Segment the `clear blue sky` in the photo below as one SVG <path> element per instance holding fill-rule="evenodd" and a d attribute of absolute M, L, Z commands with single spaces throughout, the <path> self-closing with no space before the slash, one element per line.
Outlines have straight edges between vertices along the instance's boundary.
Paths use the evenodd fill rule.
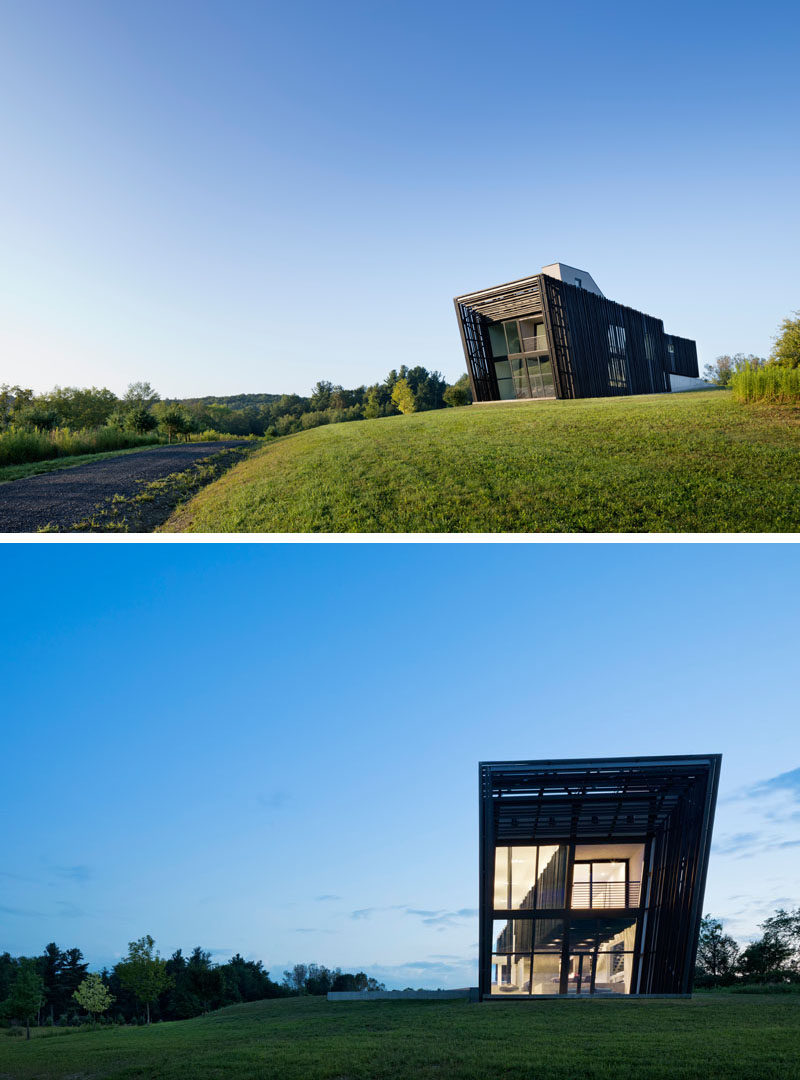
<path fill-rule="evenodd" d="M 723 752 L 723 774 L 706 904 L 741 941 L 779 904 L 800 905 L 800 749 L 797 686 L 800 593 L 796 547 L 776 545 L 4 545 L 4 611 L 0 648 L 3 695 L 3 859 L 0 871 L 0 951 L 38 953 L 49 940 L 81 948 L 95 966 L 115 961 L 131 939 L 150 932 L 164 953 L 201 944 L 221 959 L 235 950 L 264 961 L 275 974 L 302 959 L 369 969 L 395 986 L 474 984 L 477 929 L 477 764 L 482 759 Z"/>
<path fill-rule="evenodd" d="M 390 367 L 420 362 L 454 379 L 465 370 L 452 305 L 452 296 L 537 271 L 556 259 L 590 270 L 607 296 L 664 318 L 667 330 L 697 339 L 701 364 L 724 352 L 767 353 L 780 319 L 799 306 L 800 84 L 796 76 L 800 13 L 796 2 L 668 4 L 573 2 L 566 6 L 508 2 L 281 3 L 186 0 L 118 4 L 94 0 L 5 0 L 0 11 L 0 135 L 5 163 L 0 178 L 0 378 L 46 390 L 54 384 L 105 385 L 120 393 L 131 380 L 147 378 L 165 395 L 307 391 L 321 377 L 350 386 L 381 379 Z"/>

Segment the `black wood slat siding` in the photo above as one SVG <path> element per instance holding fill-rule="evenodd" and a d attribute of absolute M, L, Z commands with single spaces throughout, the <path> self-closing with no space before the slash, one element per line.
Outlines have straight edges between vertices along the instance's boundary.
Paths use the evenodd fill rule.
<path fill-rule="evenodd" d="M 499 399 L 499 389 L 494 365 L 492 361 L 487 328 L 487 318 L 466 305 L 455 302 L 473 397 L 477 401 L 490 401 Z"/>
<path fill-rule="evenodd" d="M 667 340 L 673 344 L 674 351 L 667 354 L 667 371 L 677 375 L 698 378 L 699 373 L 696 343 L 692 340 L 668 334 Z"/>
<path fill-rule="evenodd" d="M 662 321 L 565 282 L 543 275 L 544 288 L 554 361 L 562 397 L 587 397 L 669 392 L 667 339 Z"/>

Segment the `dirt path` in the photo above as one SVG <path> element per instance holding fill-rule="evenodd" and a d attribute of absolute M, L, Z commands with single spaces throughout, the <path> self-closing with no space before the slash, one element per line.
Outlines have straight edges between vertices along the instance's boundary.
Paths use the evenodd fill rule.
<path fill-rule="evenodd" d="M 241 439 L 225 441 L 162 446 L 14 481 L 0 485 L 0 532 L 34 532 L 47 525 L 53 525 L 60 529 L 67 529 L 73 524 L 89 517 L 100 503 L 114 495 L 132 496 L 140 490 L 141 486 L 185 469 L 227 448 L 245 445 Z"/>

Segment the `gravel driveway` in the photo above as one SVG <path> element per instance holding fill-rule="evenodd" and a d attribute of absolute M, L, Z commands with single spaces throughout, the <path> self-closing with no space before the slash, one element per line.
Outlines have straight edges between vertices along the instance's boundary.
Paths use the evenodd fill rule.
<path fill-rule="evenodd" d="M 145 484 L 182 470 L 227 448 L 243 445 L 243 440 L 225 441 L 162 446 L 17 480 L 0 485 L 0 532 L 34 532 L 50 523 L 62 530 L 90 516 L 97 504 L 114 495 L 132 496 Z"/>

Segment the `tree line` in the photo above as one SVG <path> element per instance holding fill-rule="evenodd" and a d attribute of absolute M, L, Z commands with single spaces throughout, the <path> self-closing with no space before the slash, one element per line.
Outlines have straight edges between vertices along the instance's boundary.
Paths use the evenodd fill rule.
<path fill-rule="evenodd" d="M 694 982 L 696 988 L 708 988 L 734 985 L 797 984 L 800 989 L 800 906 L 795 911 L 779 909 L 761 924 L 762 935 L 742 949 L 733 937 L 724 933 L 723 923 L 708 914 L 703 918 L 700 932 Z"/>
<path fill-rule="evenodd" d="M 121 1023 L 148 1024 L 153 1020 L 185 1020 L 236 1003 L 303 994 L 324 995 L 330 991 L 384 989 L 384 985 L 362 972 L 350 973 L 316 964 L 298 964 L 284 973 L 281 983 L 272 980 L 260 961 L 245 960 L 239 953 L 223 964 L 214 963 L 209 952 L 198 946 L 186 957 L 179 948 L 166 960 L 158 954 L 153 937 L 147 935 L 129 943 L 127 955 L 110 969 L 91 973 L 79 948 L 63 949 L 51 941 L 38 957 L 13 957 L 7 952 L 0 954 L 0 1018 L 3 1022 L 25 1024 L 29 1038 L 31 1024 L 74 1025 L 88 1020 Z"/>
<path fill-rule="evenodd" d="M 145 434 L 159 429 L 170 439 L 205 432 L 243 436 L 271 437 L 280 436 L 326 424 L 381 417 L 469 404 L 471 399 L 467 374 L 450 386 L 440 373 L 420 366 L 402 368 L 390 371 L 382 382 L 349 390 L 324 380 L 317 383 L 309 396 L 258 394 L 164 400 L 148 381 L 131 383 L 122 398 L 106 388 L 57 387 L 41 395 L 20 386 L 0 384 L 0 432 L 8 429 L 47 431 L 64 428 L 74 431 L 110 427 Z"/>
<path fill-rule="evenodd" d="M 751 354 L 738 353 L 733 355 L 726 354 L 717 357 L 713 364 L 706 364 L 702 375 L 715 386 L 730 387 L 734 376 L 738 373 L 771 367 L 791 370 L 800 368 L 800 311 L 783 320 L 773 341 L 773 346 L 768 359 Z"/>

